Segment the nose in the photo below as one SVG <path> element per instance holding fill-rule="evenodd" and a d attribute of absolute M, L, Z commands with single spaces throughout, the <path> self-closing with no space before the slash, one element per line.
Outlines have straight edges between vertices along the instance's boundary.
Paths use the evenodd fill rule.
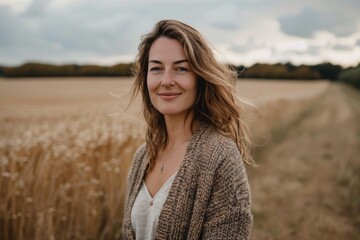
<path fill-rule="evenodd" d="M 161 86 L 166 87 L 168 87 L 174 85 L 174 82 L 172 74 L 170 71 L 165 71 L 162 77 Z"/>

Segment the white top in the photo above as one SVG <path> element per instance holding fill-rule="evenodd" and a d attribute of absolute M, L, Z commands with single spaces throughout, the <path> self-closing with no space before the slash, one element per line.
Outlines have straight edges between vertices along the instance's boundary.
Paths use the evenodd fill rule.
<path fill-rule="evenodd" d="M 135 200 L 131 213 L 131 222 L 135 232 L 136 239 L 154 239 L 158 220 L 162 207 L 166 200 L 172 184 L 175 177 L 176 173 L 168 179 L 161 188 L 155 195 L 153 198 L 151 196 L 144 181 L 143 182 L 140 190 Z"/>

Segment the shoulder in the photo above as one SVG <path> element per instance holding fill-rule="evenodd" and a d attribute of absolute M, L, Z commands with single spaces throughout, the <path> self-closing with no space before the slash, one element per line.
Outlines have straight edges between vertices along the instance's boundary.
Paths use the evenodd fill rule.
<path fill-rule="evenodd" d="M 146 153 L 146 143 L 143 143 L 137 148 L 133 156 L 131 166 L 129 173 L 129 177 L 130 177 L 137 174 L 138 170 L 140 169 L 142 164 L 144 164 L 144 160 Z"/>
<path fill-rule="evenodd" d="M 250 192 L 247 173 L 245 165 L 243 159 L 235 141 L 231 138 L 223 135 L 216 131 L 212 131 L 214 132 L 209 133 L 208 137 L 209 142 L 208 147 L 211 148 L 211 165 L 213 165 L 213 189 L 222 189 L 223 196 L 227 195 L 231 196 L 232 202 L 235 199 L 244 199 L 245 204 L 250 204 Z"/>
<path fill-rule="evenodd" d="M 236 144 L 233 139 L 220 133 L 219 131 L 212 127 L 208 127 L 204 130 L 202 130 L 202 134 L 196 140 L 196 149 L 200 154 L 199 160 L 200 169 L 206 169 L 207 172 L 214 172 L 222 168 L 232 168 L 239 169 L 243 167 L 243 161 L 239 150 Z"/>
<path fill-rule="evenodd" d="M 237 145 L 236 144 L 233 139 L 220 133 L 219 131 L 213 128 L 210 128 L 205 135 L 204 139 L 205 144 L 203 146 L 203 151 L 210 153 L 212 157 L 219 158 L 219 160 L 226 158 L 232 157 L 235 158 L 241 162 L 242 162 L 242 160 L 240 152 Z"/>
<path fill-rule="evenodd" d="M 137 148 L 133 156 L 132 163 L 132 169 L 136 169 L 140 167 L 140 165 L 144 164 L 144 160 L 146 153 L 146 143 L 143 143 Z"/>
<path fill-rule="evenodd" d="M 140 145 L 136 150 L 133 156 L 132 163 L 133 167 L 135 165 L 138 165 L 142 163 L 144 158 L 146 154 L 146 143 L 144 143 Z"/>
<path fill-rule="evenodd" d="M 141 158 L 140 159 L 145 155 L 146 151 L 146 143 L 142 143 L 136 150 L 134 154 L 134 160 Z"/>
<path fill-rule="evenodd" d="M 216 147 L 223 152 L 230 153 L 232 152 L 236 154 L 240 154 L 240 153 L 236 144 L 230 137 L 226 136 L 225 136 L 218 131 L 214 129 L 210 131 L 207 137 L 207 140 L 210 146 Z"/>
<path fill-rule="evenodd" d="M 243 199 L 246 206 L 250 203 L 250 193 L 248 179 L 244 162 L 240 152 L 235 141 L 231 138 L 223 135 L 214 129 L 206 134 L 204 143 L 202 147 L 205 153 L 201 160 L 200 172 L 204 175 L 211 179 L 209 182 L 212 186 L 213 191 L 216 192 L 214 197 L 217 199 L 217 193 L 219 193 L 219 199 L 224 196 L 228 196 L 230 202 L 235 204 L 237 200 L 235 199 Z"/>

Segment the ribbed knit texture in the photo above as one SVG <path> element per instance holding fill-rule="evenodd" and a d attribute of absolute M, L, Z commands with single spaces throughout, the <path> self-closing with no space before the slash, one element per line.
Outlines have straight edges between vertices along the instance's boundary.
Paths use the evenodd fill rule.
<path fill-rule="evenodd" d="M 252 216 L 250 210 L 250 192 L 245 168 L 238 149 L 233 140 L 223 136 L 210 127 L 201 127 L 191 138 L 183 161 L 174 180 L 167 199 L 160 214 L 156 233 L 154 239 L 248 239 L 252 222 Z M 145 143 L 138 148 L 135 154 L 129 176 L 123 227 L 123 239 L 136 239 L 131 223 L 131 210 L 144 178 L 148 162 Z"/>

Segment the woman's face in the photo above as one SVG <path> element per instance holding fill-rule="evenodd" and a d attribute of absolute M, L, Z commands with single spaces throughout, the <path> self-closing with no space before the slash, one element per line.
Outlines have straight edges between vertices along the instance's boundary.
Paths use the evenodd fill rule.
<path fill-rule="evenodd" d="M 147 84 L 152 105 L 161 113 L 165 116 L 175 116 L 186 117 L 191 110 L 196 99 L 197 87 L 197 77 L 191 68 L 182 46 L 178 40 L 163 37 L 156 39 L 150 48 L 147 77 Z"/>

